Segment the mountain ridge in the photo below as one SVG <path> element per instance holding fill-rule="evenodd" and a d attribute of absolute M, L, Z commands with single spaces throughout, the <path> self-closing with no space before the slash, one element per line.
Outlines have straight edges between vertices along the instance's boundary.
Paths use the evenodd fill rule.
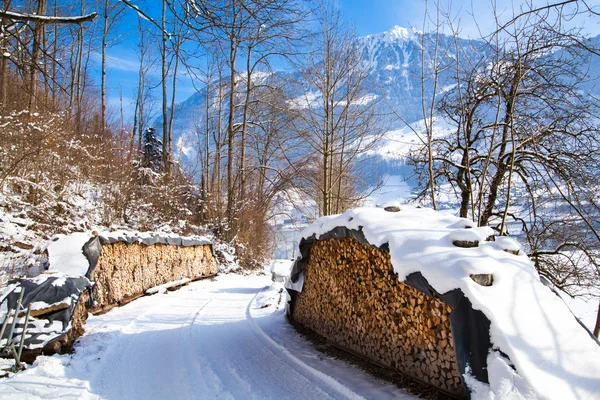
<path fill-rule="evenodd" d="M 365 85 L 370 89 L 368 95 L 381 97 L 380 105 L 387 110 L 381 114 L 387 114 L 388 125 L 393 129 L 401 128 L 406 123 L 417 122 L 423 118 L 423 110 L 422 97 L 429 98 L 433 95 L 433 70 L 435 66 L 431 60 L 436 59 L 438 65 L 448 66 L 459 58 L 456 49 L 460 49 L 460 57 L 476 64 L 489 55 L 489 50 L 483 41 L 452 36 L 441 33 L 430 32 L 424 33 L 414 28 L 406 28 L 397 25 L 387 31 L 367 35 L 357 38 L 361 55 L 369 72 Z M 174 123 L 174 140 L 175 158 L 191 161 L 197 127 L 201 126 L 206 89 L 204 88 L 177 105 Z M 439 71 L 436 91 L 438 95 L 455 84 L 455 69 L 446 68 Z M 595 91 L 597 75 L 593 77 L 583 85 L 582 89 L 591 92 Z M 277 79 L 296 71 L 280 71 L 272 73 L 272 78 Z M 590 65 L 591 75 L 594 75 L 594 65 L 600 65 L 600 57 L 595 57 Z M 422 49 L 425 49 L 425 68 L 426 78 L 422 79 Z M 589 40 L 592 45 L 600 45 L 600 35 Z M 159 129 L 160 119 L 155 124 Z M 303 94 L 299 92 L 292 99 Z"/>

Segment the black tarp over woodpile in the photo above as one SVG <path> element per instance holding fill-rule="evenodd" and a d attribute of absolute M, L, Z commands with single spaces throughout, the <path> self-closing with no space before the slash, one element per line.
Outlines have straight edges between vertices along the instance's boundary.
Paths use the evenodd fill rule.
<path fill-rule="evenodd" d="M 80 330 L 80 326 L 73 327 L 73 318 L 80 300 L 84 300 L 86 290 L 90 289 L 92 284 L 86 277 L 73 277 L 44 275 L 33 278 L 23 278 L 9 281 L 3 293 L 1 309 L 3 322 L 9 310 L 14 310 L 22 291 L 24 291 L 22 303 L 25 308 L 31 305 L 31 317 L 25 330 L 25 336 L 24 349 L 36 352 L 54 352 L 58 349 L 52 344 L 64 338 L 73 328 Z M 25 318 L 23 314 L 18 320 L 13 338 L 14 343 L 20 341 Z M 2 339 L 2 347 L 6 346 L 9 329 L 7 328 Z M 71 343 L 63 343 L 67 346 Z M 83 318 L 88 314 L 84 313 Z M 48 350 L 53 347 L 53 351 Z"/>

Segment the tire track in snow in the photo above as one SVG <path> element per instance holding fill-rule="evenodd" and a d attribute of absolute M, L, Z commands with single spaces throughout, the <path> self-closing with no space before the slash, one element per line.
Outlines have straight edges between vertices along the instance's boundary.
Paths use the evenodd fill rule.
<path fill-rule="evenodd" d="M 109 345 L 111 350 L 104 356 L 104 362 L 91 386 L 92 391 L 99 393 L 102 398 L 111 399 L 138 399 L 167 398 L 174 381 L 188 381 L 185 376 L 185 362 L 176 362 L 182 361 L 186 353 L 179 351 L 181 332 L 187 322 L 193 322 L 194 315 L 187 317 L 184 322 L 170 321 L 171 317 L 177 319 L 180 301 L 179 291 L 169 296 L 142 298 L 151 306 L 122 328 Z M 176 390 L 189 392 L 181 398 L 195 398 L 188 390 L 190 385 L 179 385 Z M 197 311 L 199 312 L 215 299 L 213 294 Z M 159 329 L 165 325 L 170 329 Z"/>
<path fill-rule="evenodd" d="M 286 348 L 280 345 L 267 335 L 254 320 L 251 314 L 251 307 L 257 297 L 262 291 L 260 289 L 248 304 L 246 310 L 246 316 L 248 323 L 256 337 L 261 341 L 274 353 L 287 358 L 293 364 L 316 380 L 336 391 L 342 396 L 349 399 L 365 399 L 353 391 L 330 376 L 310 366 L 295 356 Z"/>
<path fill-rule="evenodd" d="M 334 390 L 329 386 L 325 386 L 311 375 L 299 370 L 288 358 L 268 347 L 256 336 L 248 322 L 246 312 L 248 305 L 262 287 L 254 288 L 224 288 L 224 292 L 202 312 L 198 314 L 196 321 L 202 328 L 195 331 L 200 341 L 204 341 L 206 345 L 198 348 L 195 357 L 204 372 L 208 372 L 217 380 L 212 383 L 213 394 L 228 398 L 253 398 L 257 399 L 270 398 L 303 398 L 307 399 L 344 398 L 349 397 Z M 218 334 L 208 334 L 214 331 Z"/>

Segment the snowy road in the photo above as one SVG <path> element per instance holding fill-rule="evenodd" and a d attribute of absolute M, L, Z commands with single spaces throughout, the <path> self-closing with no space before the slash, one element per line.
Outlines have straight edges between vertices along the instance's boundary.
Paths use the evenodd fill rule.
<path fill-rule="evenodd" d="M 213 281 L 196 282 L 175 292 L 142 298 L 102 316 L 90 318 L 74 355 L 40 357 L 36 366 L 7 380 L 0 381 L 0 398 L 58 398 L 149 399 L 272 399 L 413 398 L 392 385 L 382 382 L 346 364 L 322 355 L 300 338 L 285 320 L 279 285 L 271 285 L 269 278 L 256 276 L 224 275 Z"/>

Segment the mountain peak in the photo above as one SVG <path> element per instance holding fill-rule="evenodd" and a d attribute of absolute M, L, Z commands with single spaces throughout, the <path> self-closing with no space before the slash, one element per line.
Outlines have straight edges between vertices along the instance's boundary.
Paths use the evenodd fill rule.
<path fill-rule="evenodd" d="M 413 36 L 422 34 L 422 32 L 414 28 L 408 28 L 402 27 L 398 25 L 395 25 L 392 29 L 387 32 L 388 35 L 393 36 L 399 39 L 407 39 L 412 37 Z"/>
<path fill-rule="evenodd" d="M 399 42 L 403 42 L 413 40 L 418 36 L 422 35 L 422 32 L 414 28 L 407 28 L 396 25 L 387 31 L 366 36 L 366 38 L 382 40 L 391 43 Z"/>

